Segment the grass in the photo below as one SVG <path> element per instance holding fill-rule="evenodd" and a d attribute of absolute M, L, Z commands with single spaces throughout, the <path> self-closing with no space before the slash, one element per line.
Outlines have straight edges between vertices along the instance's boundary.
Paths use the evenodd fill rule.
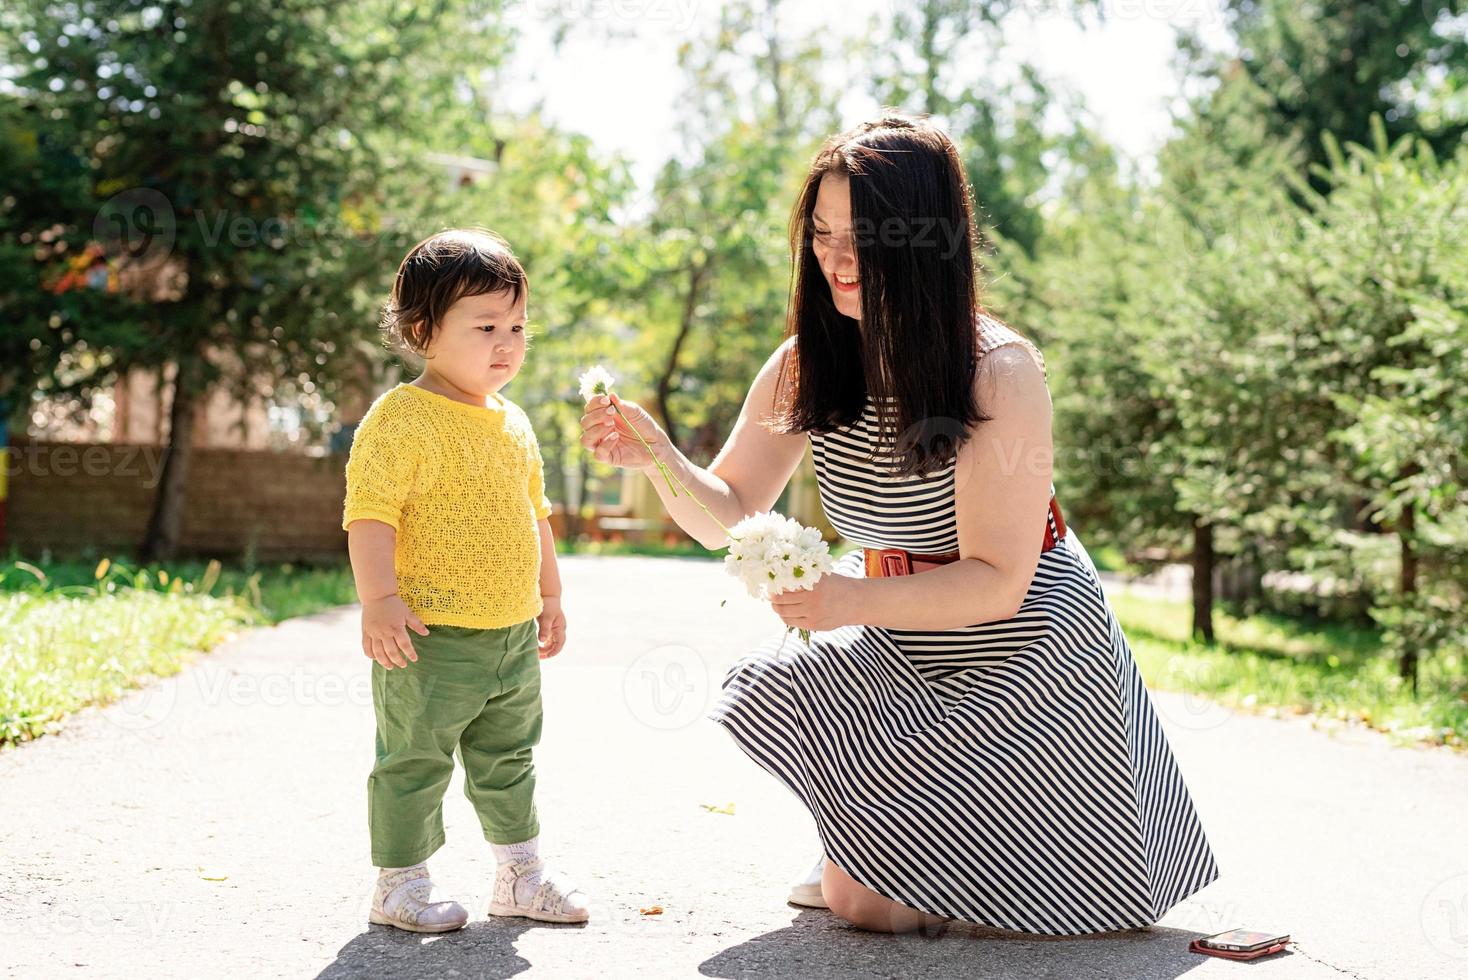
<path fill-rule="evenodd" d="M 1114 590 L 1107 592 L 1149 687 L 1199 694 L 1239 710 L 1280 714 L 1312 714 L 1326 724 L 1362 724 L 1387 734 L 1398 744 L 1439 744 L 1461 749 L 1468 747 L 1468 659 L 1461 650 L 1438 651 L 1422 660 L 1418 694 L 1414 698 L 1409 685 L 1397 676 L 1395 661 L 1381 654 L 1379 638 L 1373 630 L 1332 623 L 1311 623 L 1268 614 L 1239 618 L 1222 611 L 1216 614 L 1217 641 L 1212 647 L 1190 639 L 1191 608 L 1187 603 L 1155 599 Z"/>
<path fill-rule="evenodd" d="M 110 702 L 132 688 L 172 674 L 243 627 L 262 625 L 356 600 L 350 569 L 344 564 L 319 567 L 280 564 L 251 569 L 223 567 L 217 562 L 132 567 L 108 560 L 52 562 L 43 567 L 17 560 L 0 567 L 0 748 L 58 730 L 65 716 L 84 706 Z"/>
<path fill-rule="evenodd" d="M 221 565 L 217 562 L 183 561 L 168 564 L 126 565 L 109 559 L 104 579 L 96 579 L 97 559 L 44 562 L 39 570 L 44 577 L 44 589 L 87 587 L 110 584 L 112 590 L 173 590 L 196 595 L 201 584 L 208 584 L 207 594 L 223 597 L 239 597 L 257 613 L 263 622 L 272 624 L 290 618 L 357 601 L 350 566 L 344 561 L 326 564 L 274 563 L 247 566 Z M 0 568 L 0 594 L 29 589 L 39 584 L 35 572 L 24 569 L 27 563 L 13 559 Z"/>
<path fill-rule="evenodd" d="M 190 581 L 169 575 L 164 582 L 152 577 L 136 586 L 109 563 L 98 566 L 92 584 L 54 584 L 38 567 L 19 564 L 6 569 L 5 590 L 0 597 L 0 746 L 26 741 L 59 729 L 62 718 L 84 705 L 109 702 L 145 680 L 174 674 L 200 650 L 207 650 L 243 626 L 261 618 L 242 596 L 211 596 L 209 579 Z M 32 576 L 29 586 L 17 581 L 17 574 Z"/>

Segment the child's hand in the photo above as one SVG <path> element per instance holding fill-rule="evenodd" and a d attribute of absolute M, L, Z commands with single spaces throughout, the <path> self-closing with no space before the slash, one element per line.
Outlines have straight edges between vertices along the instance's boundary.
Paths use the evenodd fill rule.
<path fill-rule="evenodd" d="M 428 628 L 397 594 L 393 594 L 363 603 L 362 622 L 362 644 L 365 655 L 375 660 L 385 668 L 406 667 L 409 660 L 416 662 L 418 657 L 405 628 L 411 628 L 421 635 L 428 635 Z"/>
<path fill-rule="evenodd" d="M 543 610 L 537 618 L 538 626 L 539 658 L 543 660 L 557 655 L 564 646 L 566 622 L 559 596 L 542 596 Z"/>

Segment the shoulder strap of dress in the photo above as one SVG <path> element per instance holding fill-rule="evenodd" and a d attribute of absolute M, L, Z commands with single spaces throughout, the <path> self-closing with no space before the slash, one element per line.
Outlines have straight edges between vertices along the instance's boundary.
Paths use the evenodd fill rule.
<path fill-rule="evenodd" d="M 1034 343 L 1008 326 L 986 314 L 980 314 L 977 319 L 978 344 L 974 360 L 975 365 L 980 358 L 999 347 L 1016 343 L 1028 350 L 1034 358 L 1045 375 L 1046 367 L 1042 353 Z"/>

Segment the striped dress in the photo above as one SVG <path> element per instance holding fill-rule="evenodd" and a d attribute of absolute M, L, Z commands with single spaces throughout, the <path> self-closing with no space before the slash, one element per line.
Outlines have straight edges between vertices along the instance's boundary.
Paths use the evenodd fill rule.
<path fill-rule="evenodd" d="M 812 633 L 809 646 L 784 631 L 730 667 L 710 717 L 811 810 L 828 858 L 860 884 L 904 905 L 936 914 L 1018 931 L 1065 936 L 1145 926 L 1218 877 L 1216 862 L 1132 656 L 1089 557 L 1072 527 L 1056 547 L 1039 555 L 1036 574 L 1017 614 L 1009 619 L 942 631 L 853 626 Z M 955 462 L 923 477 L 892 477 L 868 457 L 877 445 L 877 417 L 870 398 L 860 421 L 829 433 L 809 433 L 820 494 L 827 517 L 844 537 L 859 545 L 935 553 L 959 550 L 954 499 Z M 995 320 L 980 318 L 980 356 L 1004 344 L 1034 345 Z M 864 575 L 859 548 L 837 560 L 838 574 Z"/>

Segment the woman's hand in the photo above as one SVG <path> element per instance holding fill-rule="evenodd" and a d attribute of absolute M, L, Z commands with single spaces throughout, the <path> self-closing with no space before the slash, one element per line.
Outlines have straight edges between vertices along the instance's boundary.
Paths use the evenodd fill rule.
<path fill-rule="evenodd" d="M 362 643 L 364 654 L 388 669 L 407 666 L 409 661 L 417 662 L 418 657 L 407 632 L 407 627 L 424 636 L 429 634 L 428 628 L 396 593 L 362 603 Z"/>
<path fill-rule="evenodd" d="M 624 401 L 613 393 L 594 397 L 586 404 L 586 412 L 580 419 L 582 429 L 581 444 L 592 451 L 597 460 L 624 469 L 645 470 L 655 465 L 656 460 L 628 425 L 629 421 L 647 442 L 656 449 L 667 443 L 667 436 L 650 414 L 636 404 Z M 626 418 L 618 417 L 611 398 Z"/>
<path fill-rule="evenodd" d="M 812 588 L 787 591 L 773 596 L 769 600 L 773 609 L 787 626 L 815 631 L 829 630 L 856 623 L 857 594 L 860 584 L 855 577 L 833 573 L 822 576 Z"/>
<path fill-rule="evenodd" d="M 566 622 L 559 596 L 542 596 L 543 611 L 537 616 L 538 632 L 539 659 L 547 659 L 558 654 L 565 645 Z"/>

